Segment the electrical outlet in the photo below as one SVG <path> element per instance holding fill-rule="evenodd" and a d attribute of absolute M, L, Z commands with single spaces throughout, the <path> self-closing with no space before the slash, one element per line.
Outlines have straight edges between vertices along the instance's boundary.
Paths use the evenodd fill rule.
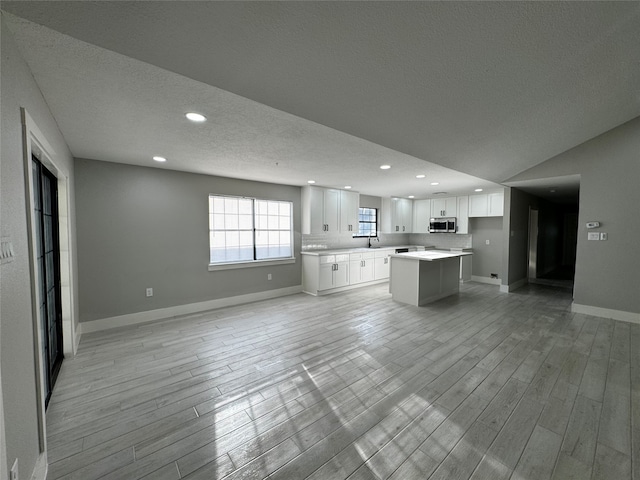
<path fill-rule="evenodd" d="M 486 245 L 490 245 L 490 241 L 488 238 L 486 241 Z"/>
<path fill-rule="evenodd" d="M 18 459 L 16 458 L 12 467 L 10 471 L 10 480 L 19 480 L 18 477 Z"/>
<path fill-rule="evenodd" d="M 146 288 L 146 297 L 152 297 L 153 295 L 153 288 Z"/>
<path fill-rule="evenodd" d="M 272 274 L 270 273 L 268 273 L 267 278 L 267 280 L 272 280 Z"/>
<path fill-rule="evenodd" d="M 588 240 L 591 241 L 599 241 L 600 239 L 600 233 L 596 232 L 588 232 Z"/>

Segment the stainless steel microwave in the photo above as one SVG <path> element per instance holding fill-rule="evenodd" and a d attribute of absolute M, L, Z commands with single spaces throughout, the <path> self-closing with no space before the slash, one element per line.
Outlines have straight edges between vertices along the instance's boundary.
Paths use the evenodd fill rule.
<path fill-rule="evenodd" d="M 431 218 L 429 224 L 429 233 L 456 233 L 456 217 L 441 217 L 439 218 Z"/>

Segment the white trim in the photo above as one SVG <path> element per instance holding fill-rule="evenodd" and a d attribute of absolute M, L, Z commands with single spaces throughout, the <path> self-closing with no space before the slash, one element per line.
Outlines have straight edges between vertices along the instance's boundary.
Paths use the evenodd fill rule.
<path fill-rule="evenodd" d="M 626 322 L 640 324 L 640 313 L 636 313 L 617 310 L 585 305 L 577 304 L 574 301 L 571 306 L 571 312 L 612 319 Z"/>
<path fill-rule="evenodd" d="M 45 480 L 47 476 L 48 470 L 47 455 L 45 451 L 39 455 L 30 480 Z"/>
<path fill-rule="evenodd" d="M 0 371 L 0 468 L 4 470 L 4 466 L 7 465 L 6 448 L 6 436 L 5 431 L 4 410 L 2 389 L 1 368 Z M 0 478 L 4 478 L 5 472 L 2 470 L 0 470 Z M 1 331 L 0 336 L 1 338 Z"/>
<path fill-rule="evenodd" d="M 501 280 L 498 278 L 494 278 L 488 277 L 471 275 L 471 281 L 495 285 L 501 285 Z"/>
<path fill-rule="evenodd" d="M 500 291 L 504 293 L 508 293 L 518 289 L 528 284 L 528 278 L 524 278 L 517 281 L 507 285 L 500 285 Z"/>
<path fill-rule="evenodd" d="M 292 264 L 296 262 L 296 257 L 289 257 L 287 258 L 273 259 L 255 260 L 244 262 L 221 263 L 217 264 L 209 264 L 208 271 L 214 271 L 236 269 L 277 265 Z"/>
<path fill-rule="evenodd" d="M 217 299 L 207 301 L 140 312 L 107 318 L 86 322 L 81 322 L 78 327 L 81 335 L 116 328 L 161 320 L 230 306 L 234 306 L 257 301 L 281 297 L 296 294 L 302 292 L 302 285 L 296 286 L 264 291 L 255 293 Z"/>

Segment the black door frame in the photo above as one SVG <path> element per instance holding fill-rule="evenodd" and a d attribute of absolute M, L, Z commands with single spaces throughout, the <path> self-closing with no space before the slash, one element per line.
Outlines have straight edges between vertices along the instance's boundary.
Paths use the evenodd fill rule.
<path fill-rule="evenodd" d="M 36 251 L 43 254 L 37 258 L 40 273 L 39 277 L 40 299 L 40 317 L 42 337 L 42 357 L 44 362 L 45 410 L 47 407 L 64 358 L 61 282 L 58 193 L 58 179 L 34 154 L 32 158 L 34 198 L 36 194 L 40 200 L 34 205 L 34 220 L 38 223 L 36 244 Z M 45 199 L 45 180 L 49 183 L 51 227 L 50 245 L 47 245 L 45 218 L 49 214 L 44 211 Z M 46 259 L 48 251 L 52 254 L 50 261 Z M 56 352 L 52 358 L 51 352 L 54 347 Z"/>

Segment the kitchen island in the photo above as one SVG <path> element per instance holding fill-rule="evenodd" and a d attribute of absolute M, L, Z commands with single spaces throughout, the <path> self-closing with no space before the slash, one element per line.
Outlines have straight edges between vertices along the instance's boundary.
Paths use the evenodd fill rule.
<path fill-rule="evenodd" d="M 433 250 L 395 254 L 390 256 L 390 281 L 389 290 L 392 295 L 393 300 L 417 306 L 426 304 L 459 292 L 460 272 L 460 261 L 463 256 L 472 255 L 472 253 L 460 251 L 456 252 Z"/>

